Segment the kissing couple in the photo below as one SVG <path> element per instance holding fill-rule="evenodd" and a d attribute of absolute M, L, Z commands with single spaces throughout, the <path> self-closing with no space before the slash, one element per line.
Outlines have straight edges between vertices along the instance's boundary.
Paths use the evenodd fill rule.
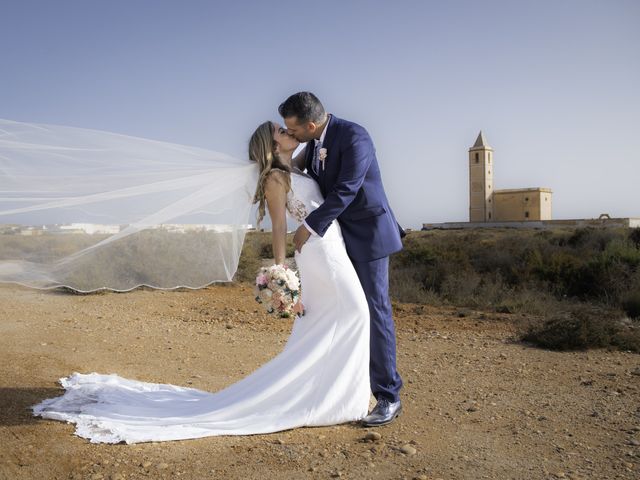
<path fill-rule="evenodd" d="M 140 382 L 113 375 L 75 373 L 60 380 L 66 391 L 61 397 L 47 399 L 33 407 L 34 415 L 76 423 L 76 434 L 93 442 L 126 443 L 188 439 L 210 436 L 260 434 L 307 426 L 325 426 L 357 421 L 367 428 L 391 423 L 402 411 L 399 393 L 403 383 L 396 367 L 396 339 L 388 288 L 389 255 L 400 250 L 403 233 L 392 212 L 385 193 L 372 139 L 362 126 L 327 113 L 319 99 L 309 91 L 292 94 L 278 108 L 284 124 L 268 121 L 257 127 L 249 142 L 249 157 L 259 168 L 254 200 L 258 205 L 258 222 L 268 213 L 271 219 L 273 250 L 276 264 L 285 264 L 287 217 L 298 224 L 294 237 L 296 265 L 299 271 L 305 315 L 297 317 L 282 352 L 245 378 L 215 393 L 172 385 Z M 367 411 L 372 393 L 378 401 L 371 412 Z M 307 145 L 294 157 L 301 141 Z"/>

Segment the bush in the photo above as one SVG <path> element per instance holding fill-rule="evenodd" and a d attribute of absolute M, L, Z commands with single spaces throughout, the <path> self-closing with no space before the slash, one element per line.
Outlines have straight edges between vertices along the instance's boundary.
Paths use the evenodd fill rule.
<path fill-rule="evenodd" d="M 640 351 L 640 338 L 637 328 L 630 328 L 621 322 L 621 312 L 581 305 L 573 307 L 571 311 L 555 315 L 541 323 L 530 325 L 521 338 L 538 346 L 555 350 L 583 350 L 588 348 L 609 347 L 621 348 L 634 351 Z"/>
<path fill-rule="evenodd" d="M 568 245 L 576 249 L 581 248 L 597 251 L 603 251 L 611 241 L 620 237 L 619 231 L 612 229 L 587 227 L 585 228 L 577 228 L 574 232 L 567 240 Z"/>
<path fill-rule="evenodd" d="M 634 244 L 636 248 L 640 249 L 640 228 L 634 228 L 630 229 L 628 237 L 630 241 Z"/>
<path fill-rule="evenodd" d="M 640 291 L 636 291 L 628 294 L 622 302 L 622 307 L 627 315 L 631 318 L 636 320 L 640 320 Z"/>
<path fill-rule="evenodd" d="M 254 282 L 256 277 L 256 273 L 263 263 L 263 259 L 262 254 L 265 249 L 265 245 L 271 245 L 271 234 L 267 232 L 248 232 L 246 235 L 234 280 L 239 281 Z"/>
<path fill-rule="evenodd" d="M 491 310 L 507 313 L 524 313 L 534 322 L 521 332 L 523 338 L 546 348 L 575 349 L 598 347 L 617 347 L 636 351 L 640 342 L 637 321 L 625 326 L 621 323 L 625 312 L 629 318 L 640 319 L 640 233 L 640 229 L 609 229 L 587 228 L 542 231 L 479 229 L 471 231 L 438 231 L 410 232 L 404 240 L 404 249 L 391 257 L 389 274 L 391 299 L 398 302 L 446 305 Z M 252 232 L 247 237 L 236 278 L 252 281 L 258 268 L 272 256 L 270 232 Z M 293 246 L 288 239 L 288 255 L 293 255 Z"/>
<path fill-rule="evenodd" d="M 638 230 L 624 229 L 583 228 L 547 231 L 511 230 L 439 231 L 413 232 L 405 237 L 405 249 L 392 257 L 390 275 L 391 290 L 400 302 L 416 296 L 408 293 L 413 289 L 434 292 L 443 302 L 489 308 L 500 308 L 508 310 L 523 308 L 525 303 L 531 306 L 535 293 L 548 299 L 554 297 L 558 300 L 572 299 L 620 308 L 623 298 L 635 288 L 640 290 L 640 250 L 633 241 Z M 504 303 L 519 296 L 526 297 L 526 302 L 513 301 L 511 306 Z M 394 284 L 403 284 L 402 290 L 394 288 Z"/>
<path fill-rule="evenodd" d="M 272 236 L 271 232 L 251 231 L 246 234 L 237 271 L 234 277 L 234 281 L 243 281 L 254 282 L 259 268 L 273 261 Z M 292 259 L 295 249 L 292 243 L 292 235 L 288 235 L 287 240 L 286 261 L 290 266 L 294 267 L 294 263 Z"/>

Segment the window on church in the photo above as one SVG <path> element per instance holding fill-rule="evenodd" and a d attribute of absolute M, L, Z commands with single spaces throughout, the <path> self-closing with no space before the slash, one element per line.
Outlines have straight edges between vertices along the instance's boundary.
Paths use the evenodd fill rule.
<path fill-rule="evenodd" d="M 488 213 L 488 218 L 491 219 L 491 212 Z"/>
<path fill-rule="evenodd" d="M 525 213 L 525 218 L 529 218 L 529 213 L 527 210 Z"/>
<path fill-rule="evenodd" d="M 479 153 L 475 153 L 475 162 L 478 163 L 479 163 Z"/>

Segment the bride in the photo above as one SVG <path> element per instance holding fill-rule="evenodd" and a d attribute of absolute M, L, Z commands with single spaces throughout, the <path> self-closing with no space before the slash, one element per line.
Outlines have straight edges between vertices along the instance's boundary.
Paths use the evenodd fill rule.
<path fill-rule="evenodd" d="M 263 434 L 304 426 L 325 426 L 359 420 L 367 415 L 370 396 L 369 367 L 369 310 L 360 282 L 346 251 L 339 225 L 335 220 L 324 236 L 312 236 L 295 257 L 300 276 L 305 315 L 296 318 L 289 338 L 282 352 L 250 375 L 220 391 L 213 393 L 173 385 L 148 383 L 127 379 L 114 375 L 76 373 L 60 380 L 66 391 L 63 396 L 45 400 L 32 408 L 36 416 L 76 423 L 76 434 L 95 443 L 130 443 L 187 439 L 219 435 Z M 249 157 L 259 166 L 259 178 L 255 195 L 260 220 L 268 212 L 272 222 L 274 256 L 277 265 L 285 262 L 287 216 L 300 225 L 306 216 L 324 201 L 315 181 L 294 167 L 292 157 L 299 143 L 275 122 L 265 122 L 256 129 L 249 142 Z"/>

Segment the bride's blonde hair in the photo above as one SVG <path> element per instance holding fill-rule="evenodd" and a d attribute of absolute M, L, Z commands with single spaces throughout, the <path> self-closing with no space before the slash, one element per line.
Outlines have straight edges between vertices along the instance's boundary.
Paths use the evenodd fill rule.
<path fill-rule="evenodd" d="M 265 214 L 265 184 L 268 176 L 274 168 L 286 171 L 291 173 L 291 168 L 287 165 L 283 163 L 275 152 L 276 144 L 273 138 L 275 130 L 275 125 L 270 121 L 266 121 L 257 127 L 255 131 L 252 135 L 249 142 L 249 158 L 257 163 L 259 167 L 259 178 L 254 198 L 254 203 L 259 202 L 257 224 L 259 225 Z M 286 192 L 290 191 L 290 175 L 284 176 Z"/>

